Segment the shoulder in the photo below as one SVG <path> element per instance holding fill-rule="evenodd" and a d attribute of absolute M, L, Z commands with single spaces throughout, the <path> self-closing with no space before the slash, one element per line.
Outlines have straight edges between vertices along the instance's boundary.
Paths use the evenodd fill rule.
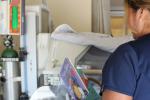
<path fill-rule="evenodd" d="M 130 44 L 129 43 L 125 43 L 125 44 L 120 45 L 115 51 L 109 58 L 106 62 L 104 67 L 103 69 L 102 78 L 102 82 L 103 90 L 107 90 L 106 89 L 118 92 L 124 94 L 126 94 L 130 96 L 133 96 L 134 92 L 134 89 L 136 85 L 136 72 L 135 68 L 137 65 L 137 59 L 136 54 L 134 50 Z"/>
<path fill-rule="evenodd" d="M 117 70 L 120 66 L 121 68 L 129 66 L 133 68 L 134 70 L 138 63 L 138 57 L 136 52 L 132 46 L 131 47 L 130 42 L 129 42 L 121 45 L 120 45 L 108 59 L 106 62 L 104 67 L 108 67 L 111 66 L 113 68 L 117 68 Z"/>
<path fill-rule="evenodd" d="M 121 45 L 116 49 L 112 55 L 112 56 L 115 55 L 125 56 L 126 55 L 132 56 L 132 55 L 136 56 L 137 55 L 135 49 L 133 48 L 135 47 L 130 44 L 133 42 L 128 42 L 126 43 Z"/>
<path fill-rule="evenodd" d="M 138 54 L 140 52 L 145 52 L 143 51 L 148 50 L 148 47 L 150 50 L 150 34 L 146 35 L 136 40 L 129 42 L 128 43 L 137 53 Z M 147 47 L 147 49 L 145 49 L 143 48 Z"/>

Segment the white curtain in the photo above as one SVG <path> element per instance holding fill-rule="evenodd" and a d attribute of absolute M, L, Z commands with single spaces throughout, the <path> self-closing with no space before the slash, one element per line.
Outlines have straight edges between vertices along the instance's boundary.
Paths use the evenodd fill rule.
<path fill-rule="evenodd" d="M 110 19 L 111 21 L 110 16 L 110 0 L 92 0 L 92 31 L 95 32 L 109 34 L 111 34 L 111 27 L 109 26 L 111 26 L 110 22 L 111 24 Z"/>

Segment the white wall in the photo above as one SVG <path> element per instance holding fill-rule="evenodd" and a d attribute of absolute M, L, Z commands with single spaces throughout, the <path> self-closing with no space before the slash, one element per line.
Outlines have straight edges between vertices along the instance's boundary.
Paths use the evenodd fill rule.
<path fill-rule="evenodd" d="M 48 5 L 51 11 L 53 17 L 54 27 L 59 26 L 57 25 L 63 24 L 65 23 L 70 25 L 76 30 L 81 32 L 90 31 L 91 31 L 91 8 L 92 10 L 91 5 L 91 0 L 47 0 Z M 41 4 L 42 0 L 26 0 L 26 4 L 29 5 Z"/>

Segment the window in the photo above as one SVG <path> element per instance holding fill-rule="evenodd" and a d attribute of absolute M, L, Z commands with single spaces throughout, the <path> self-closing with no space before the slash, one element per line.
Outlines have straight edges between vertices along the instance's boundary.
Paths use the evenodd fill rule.
<path fill-rule="evenodd" d="M 111 31 L 113 36 L 121 36 L 126 35 L 126 26 L 127 26 L 125 22 L 125 12 L 124 7 L 125 9 L 124 4 L 124 0 L 111 0 L 111 18 L 110 16 L 111 20 Z"/>

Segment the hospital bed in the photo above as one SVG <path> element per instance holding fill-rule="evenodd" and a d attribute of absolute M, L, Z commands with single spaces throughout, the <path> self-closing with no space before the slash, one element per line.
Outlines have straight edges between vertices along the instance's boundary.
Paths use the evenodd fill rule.
<path fill-rule="evenodd" d="M 94 33 L 87 32 L 81 33 L 73 31 L 65 32 L 67 31 L 57 32 L 56 31 L 53 33 L 42 33 L 38 34 L 38 63 L 39 69 L 38 67 L 39 72 L 39 76 L 43 75 L 44 76 L 42 86 L 51 84 L 52 85 L 58 85 L 60 80 L 59 79 L 59 75 L 58 77 L 54 77 L 54 76 L 59 74 L 61 66 L 65 58 L 65 57 L 69 58 L 74 65 L 81 69 L 86 73 L 89 78 L 98 80 L 98 84 L 100 82 L 101 78 L 100 73 L 101 75 L 101 70 L 105 62 L 111 53 L 120 45 L 126 42 L 133 40 L 132 36 L 117 37 L 113 37 L 109 35 L 106 34 Z M 87 65 L 94 67 L 94 70 L 84 70 L 89 67 Z M 97 91 L 101 90 L 100 89 L 96 87 Z M 86 68 L 85 67 L 84 65 L 86 65 Z M 82 65 L 84 66 L 79 66 Z"/>
<path fill-rule="evenodd" d="M 71 61 L 73 64 L 77 64 L 77 60 L 78 62 L 83 56 L 86 57 L 87 56 L 84 56 L 90 49 L 91 48 L 95 48 L 98 50 L 94 52 L 97 53 L 98 56 L 100 52 L 101 53 L 106 52 L 111 53 L 120 45 L 128 41 L 133 40 L 132 36 L 116 37 L 111 37 L 110 35 L 97 33 L 83 32 L 85 33 L 63 33 L 57 32 L 59 33 L 45 34 L 39 34 L 38 39 L 38 46 L 39 64 L 39 69 L 42 70 L 51 70 L 51 72 L 55 73 L 59 73 L 60 67 L 63 62 L 65 57 L 68 57 Z M 101 54 L 104 56 L 105 56 L 105 54 Z M 107 53 L 106 54 L 107 56 Z"/>

